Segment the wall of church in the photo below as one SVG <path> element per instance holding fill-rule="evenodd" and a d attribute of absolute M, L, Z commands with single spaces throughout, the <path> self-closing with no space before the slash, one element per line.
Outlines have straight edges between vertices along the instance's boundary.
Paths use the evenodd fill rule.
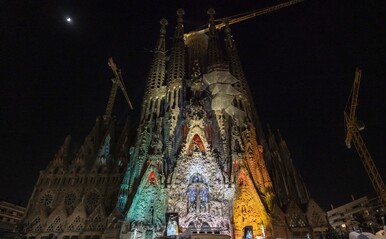
<path fill-rule="evenodd" d="M 185 233 L 184 237 L 200 238 L 239 239 L 245 237 L 245 228 L 250 229 L 246 237 L 289 238 L 312 232 L 312 227 L 317 227 L 322 221 L 309 212 L 322 213 L 315 205 L 306 212 L 304 207 L 310 200 L 305 186 L 294 166 L 284 141 L 277 142 L 269 136 L 269 148 L 265 144 L 266 140 L 257 117 L 229 26 L 226 27 L 226 54 L 222 53 L 218 32 L 214 26 L 214 9 L 210 10 L 209 32 L 190 36 L 184 39 L 183 24 L 184 11 L 179 9 L 174 44 L 168 57 L 165 45 L 167 20 L 162 20 L 160 33 L 148 79 L 135 143 L 131 145 L 126 130 L 117 130 L 108 123 L 111 118 L 99 119 L 73 160 L 68 160 L 68 147 L 67 140 L 46 170 L 41 173 L 29 203 L 24 223 L 27 237 L 70 239 L 120 238 L 125 239 L 151 239 L 163 237 L 170 233 L 178 234 Z M 169 222 L 168 216 L 172 215 L 176 221 Z"/>

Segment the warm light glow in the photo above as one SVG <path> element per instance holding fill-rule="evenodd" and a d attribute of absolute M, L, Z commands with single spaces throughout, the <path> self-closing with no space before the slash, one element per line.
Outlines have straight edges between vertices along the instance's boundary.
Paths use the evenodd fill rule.
<path fill-rule="evenodd" d="M 346 228 L 346 225 L 344 224 L 341 225 L 342 228 Z"/>
<path fill-rule="evenodd" d="M 235 235 L 235 239 L 241 239 L 242 237 L 244 227 L 249 225 L 253 227 L 253 235 L 258 236 L 265 236 L 265 229 L 263 233 L 263 229 L 271 224 L 270 216 L 266 212 L 263 204 L 259 196 L 254 188 L 250 178 L 246 176 L 245 180 L 247 181 L 242 187 L 238 187 L 236 191 L 236 197 L 234 203 L 234 208 L 233 215 Z M 239 173 L 242 174 L 243 170 Z M 266 227 L 262 227 L 263 224 Z"/>

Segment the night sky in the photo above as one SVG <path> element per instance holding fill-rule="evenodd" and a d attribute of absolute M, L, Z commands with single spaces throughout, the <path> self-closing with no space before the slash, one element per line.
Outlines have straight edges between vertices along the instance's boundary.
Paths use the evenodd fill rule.
<path fill-rule="evenodd" d="M 80 145 L 93 126 L 97 116 L 104 113 L 111 86 L 112 74 L 107 64 L 107 57 L 113 56 L 122 73 L 136 111 L 129 111 L 122 95 L 118 94 L 114 113 L 121 119 L 128 115 L 137 116 L 153 50 L 159 33 L 159 20 L 165 17 L 169 22 L 167 29 L 169 38 L 167 43 L 169 49 L 176 21 L 176 10 L 181 7 L 185 9 L 184 25 L 186 32 L 208 23 L 207 9 L 212 6 L 216 11 L 215 17 L 220 18 L 277 4 L 282 1 L 270 0 L 222 1 L 99 1 L 0 1 L 0 150 L 0 198 L 26 205 L 40 171 L 44 169 L 62 144 L 66 136 L 71 134 L 76 145 Z M 344 133 L 343 111 L 350 92 L 356 65 L 363 69 L 357 116 L 367 125 L 362 135 L 384 180 L 386 173 L 386 56 L 386 2 L 366 0 L 339 1 L 331 0 L 306 0 L 300 4 L 243 22 L 231 26 L 241 59 L 263 126 L 269 125 L 274 130 L 278 128 L 287 142 L 295 165 L 299 170 L 313 198 L 327 211 L 331 205 L 338 206 L 351 200 L 351 196 L 375 195 L 372 186 L 355 150 L 348 150 L 344 143 Z M 66 17 L 72 17 L 72 23 L 66 22 Z"/>

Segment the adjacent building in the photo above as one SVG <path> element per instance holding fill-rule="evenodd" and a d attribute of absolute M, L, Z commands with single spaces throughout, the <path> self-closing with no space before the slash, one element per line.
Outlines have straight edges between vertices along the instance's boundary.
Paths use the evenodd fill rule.
<path fill-rule="evenodd" d="M 377 230 L 382 228 L 383 224 L 382 218 L 385 212 L 380 203 L 378 199 L 370 199 L 366 196 L 356 199 L 353 197 L 351 202 L 345 204 L 327 211 L 328 219 L 330 224 L 337 232 L 345 234 L 349 233 L 351 231 L 359 231 L 376 232 Z"/>
<path fill-rule="evenodd" d="M 0 238 L 2 239 L 13 238 L 16 236 L 16 230 L 18 226 L 22 220 L 23 217 L 25 212 L 25 207 L 9 202 L 2 200 L 0 200 Z"/>

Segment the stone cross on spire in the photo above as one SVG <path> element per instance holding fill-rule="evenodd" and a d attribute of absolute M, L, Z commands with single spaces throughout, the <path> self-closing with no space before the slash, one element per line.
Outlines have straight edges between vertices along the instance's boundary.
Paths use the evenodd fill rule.
<path fill-rule="evenodd" d="M 207 10 L 207 14 L 210 16 L 210 20 L 213 21 L 214 21 L 214 17 L 215 11 L 213 8 L 211 8 Z"/>
<path fill-rule="evenodd" d="M 180 8 L 179 8 L 176 13 L 177 13 L 178 17 L 177 22 L 182 24 L 183 21 L 182 16 L 186 14 L 185 13 L 184 9 Z"/>
<path fill-rule="evenodd" d="M 226 42 L 228 47 L 230 48 L 234 48 L 234 42 L 230 27 L 229 26 L 229 19 L 227 18 L 226 17 L 223 21 L 224 25 L 225 23 L 225 27 L 224 31 L 226 35 Z"/>
<path fill-rule="evenodd" d="M 160 32 L 162 36 L 163 34 L 163 37 L 166 33 L 166 31 L 165 26 L 168 25 L 168 21 L 164 18 L 160 20 L 161 28 Z"/>
<path fill-rule="evenodd" d="M 183 37 L 183 15 L 185 15 L 185 11 L 181 8 L 179 8 L 176 13 L 177 13 L 178 17 L 177 18 L 177 27 L 175 33 L 175 38 L 182 39 Z"/>
<path fill-rule="evenodd" d="M 164 18 L 160 20 L 160 22 L 161 26 L 159 39 L 156 47 L 156 51 L 158 50 L 165 51 L 165 43 L 166 27 L 164 26 L 168 25 L 168 21 Z"/>
<path fill-rule="evenodd" d="M 222 62 L 222 58 L 221 51 L 219 46 L 218 37 L 216 32 L 216 28 L 214 20 L 215 9 L 211 8 L 207 10 L 207 14 L 210 16 L 209 21 L 209 32 L 208 53 L 208 58 L 209 56 L 208 63 L 208 71 L 209 69 L 213 70 L 214 68 L 219 66 Z"/>
<path fill-rule="evenodd" d="M 161 25 L 159 38 L 156 44 L 152 63 L 149 71 L 146 89 L 144 99 L 142 106 L 141 121 L 142 123 L 147 122 L 152 119 L 154 115 L 153 113 L 156 112 L 155 116 L 158 117 L 160 116 L 161 102 L 165 96 L 164 87 L 165 78 L 166 70 L 166 49 L 165 44 L 166 26 L 169 22 L 165 19 L 160 19 L 160 25 Z"/>
<path fill-rule="evenodd" d="M 214 18 L 215 10 L 212 8 L 211 8 L 207 10 L 207 14 L 209 15 L 209 34 L 210 36 L 214 36 L 215 34 L 215 27 Z"/>

